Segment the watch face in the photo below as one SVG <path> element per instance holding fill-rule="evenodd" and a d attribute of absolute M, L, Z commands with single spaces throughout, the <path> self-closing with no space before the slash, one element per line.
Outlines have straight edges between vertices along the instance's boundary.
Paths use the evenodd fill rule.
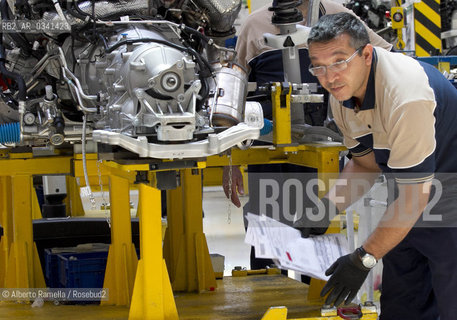
<path fill-rule="evenodd" d="M 375 266 L 377 262 L 375 257 L 369 254 L 365 254 L 362 258 L 362 263 L 365 267 L 370 269 L 374 267 Z"/>

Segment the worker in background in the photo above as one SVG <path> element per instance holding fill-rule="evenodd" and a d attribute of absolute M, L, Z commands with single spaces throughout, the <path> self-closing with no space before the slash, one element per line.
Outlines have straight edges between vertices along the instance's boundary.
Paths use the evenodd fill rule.
<path fill-rule="evenodd" d="M 273 12 L 268 10 L 269 6 L 264 6 L 248 16 L 241 27 L 236 47 L 238 62 L 241 66 L 245 67 L 249 74 L 249 81 L 262 85 L 272 81 L 284 81 L 282 55 L 282 50 L 273 49 L 264 43 L 263 33 L 279 34 L 279 28 L 271 23 Z M 295 172 L 300 172 L 303 180 L 315 178 L 314 169 L 288 164 L 280 164 L 276 165 L 257 165 L 249 166 L 249 188 L 250 192 L 249 203 L 244 206 L 244 215 L 248 212 L 259 214 L 259 196 L 258 177 L 262 177 L 274 179 L 280 184 L 287 180 Z M 225 166 L 223 176 L 223 185 L 226 196 L 239 208 L 241 205 L 238 194 L 244 194 L 242 175 L 237 165 L 230 168 Z M 323 126 L 327 115 L 327 98 L 324 103 L 304 104 L 306 123 L 315 126 Z M 318 83 L 317 79 L 308 72 L 309 60 L 305 43 L 299 48 L 301 71 L 302 83 Z M 321 0 L 320 5 L 320 15 L 342 12 L 352 12 L 340 4 L 327 0 Z M 268 206 L 262 213 L 289 225 L 293 224 L 293 219 L 286 217 L 280 212 L 273 212 L 274 208 Z M 256 259 L 254 250 L 251 250 L 251 269 L 260 269 L 273 263 L 270 259 Z M 371 42 L 390 51 L 392 46 L 371 30 L 367 28 Z M 271 102 L 262 102 L 264 118 L 272 120 L 272 113 Z M 309 1 L 305 0 L 297 7 L 305 18 L 307 15 Z M 283 208 L 283 194 L 278 195 L 279 207 Z M 306 25 L 306 21 L 302 21 L 300 25 Z M 229 189 L 230 175 L 232 184 Z M 231 195 L 229 198 L 229 190 L 231 190 Z M 289 206 L 293 211 L 293 205 Z M 322 93 L 326 93 L 322 88 Z"/>
<path fill-rule="evenodd" d="M 345 13 L 323 16 L 310 32 L 308 42 L 311 65 L 308 71 L 318 77 L 320 83 L 330 94 L 331 109 L 336 123 L 344 137 L 344 142 L 353 156 L 341 173 L 338 181 L 323 200 L 326 219 L 310 224 L 306 218 L 294 222 L 295 227 L 302 229 L 317 227 L 325 229 L 332 214 L 329 210 L 342 211 L 363 195 L 363 191 L 351 186 L 362 178 L 372 184 L 379 174 L 383 173 L 388 179 L 389 192 L 387 209 L 378 225 L 362 246 L 350 254 L 339 258 L 326 272 L 330 278 L 320 295 L 329 293 L 326 302 L 332 304 L 349 303 L 355 296 L 370 271 L 379 259 L 383 259 L 383 271 L 380 319 L 443 320 L 456 319 L 457 263 L 457 164 L 455 152 L 457 145 L 457 90 L 436 68 L 400 53 L 394 53 L 373 45 L 363 24 L 352 15 Z"/>

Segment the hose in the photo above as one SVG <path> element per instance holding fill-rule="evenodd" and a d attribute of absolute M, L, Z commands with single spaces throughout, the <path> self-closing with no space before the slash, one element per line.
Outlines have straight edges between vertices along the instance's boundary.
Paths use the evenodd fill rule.
<path fill-rule="evenodd" d="M 14 122 L 10 123 L 0 124 L 0 142 L 1 144 L 8 143 L 15 143 L 20 142 L 21 134 L 20 127 L 20 123 L 18 122 Z"/>

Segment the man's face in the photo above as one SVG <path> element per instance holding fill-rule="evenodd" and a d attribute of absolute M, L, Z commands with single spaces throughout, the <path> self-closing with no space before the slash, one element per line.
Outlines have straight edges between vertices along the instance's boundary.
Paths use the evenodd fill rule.
<path fill-rule="evenodd" d="M 357 53 L 347 64 L 347 68 L 341 71 L 336 71 L 326 68 L 325 74 L 317 77 L 322 86 L 338 100 L 341 101 L 347 100 L 354 96 L 362 102 L 364 97 L 368 80 L 372 58 L 372 46 L 369 44 L 360 50 L 361 56 Z M 352 56 L 358 48 L 351 47 L 349 43 L 350 38 L 347 34 L 343 34 L 329 42 L 321 43 L 316 42 L 309 45 L 309 54 L 312 67 L 317 67 L 322 66 L 326 67 L 338 62 L 346 60 Z"/>

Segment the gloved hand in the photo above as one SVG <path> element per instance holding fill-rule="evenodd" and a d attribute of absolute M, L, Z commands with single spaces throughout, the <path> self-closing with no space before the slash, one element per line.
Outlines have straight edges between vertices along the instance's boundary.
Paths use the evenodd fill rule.
<path fill-rule="evenodd" d="M 293 226 L 296 229 L 300 230 L 301 234 L 303 238 L 307 238 L 311 235 L 320 235 L 325 233 L 329 226 L 332 218 L 339 213 L 338 209 L 336 207 L 331 201 L 326 198 L 319 199 L 322 203 L 325 211 L 323 217 L 318 219 L 311 220 L 305 211 L 300 219 L 294 221 Z M 312 216 L 318 217 L 319 213 L 319 206 L 312 207 Z"/>
<path fill-rule="evenodd" d="M 370 270 L 364 266 L 356 250 L 352 253 L 341 257 L 328 268 L 325 273 L 327 276 L 331 275 L 329 280 L 322 290 L 320 294 L 323 298 L 330 290 L 332 290 L 325 302 L 328 305 L 338 306 L 344 300 L 345 304 L 349 304 L 355 297 L 366 278 Z"/>

